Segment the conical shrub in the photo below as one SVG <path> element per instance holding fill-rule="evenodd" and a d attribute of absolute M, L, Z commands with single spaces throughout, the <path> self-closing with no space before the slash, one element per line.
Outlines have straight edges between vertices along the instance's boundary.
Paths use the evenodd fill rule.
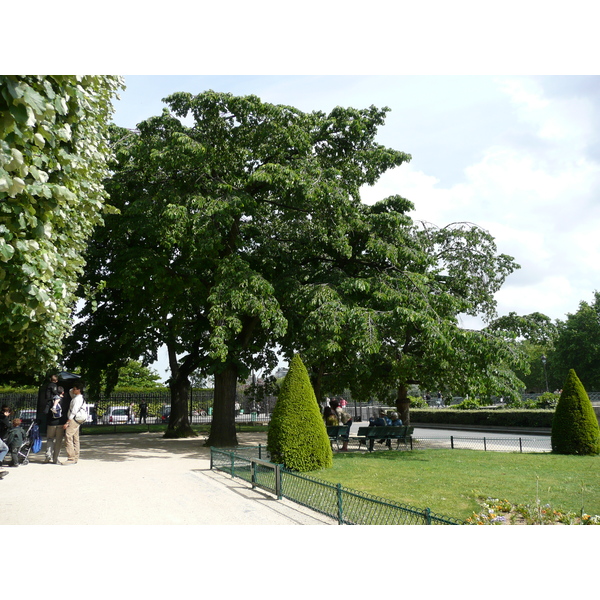
<path fill-rule="evenodd" d="M 284 464 L 288 469 L 303 472 L 332 467 L 332 451 L 324 422 L 306 369 L 299 355 L 295 355 L 291 361 L 289 370 L 282 384 L 278 399 L 274 408 L 268 431 L 267 446 L 273 462 Z"/>
<path fill-rule="evenodd" d="M 589 397 L 581 382 L 573 369 L 570 369 L 557 405 L 553 419 L 552 425 L 551 444 L 553 452 L 561 454 L 595 455 L 600 453 L 600 428 Z"/>

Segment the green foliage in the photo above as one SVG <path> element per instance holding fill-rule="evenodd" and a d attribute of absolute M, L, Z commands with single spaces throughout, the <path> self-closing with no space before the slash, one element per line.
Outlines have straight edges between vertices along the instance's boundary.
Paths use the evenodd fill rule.
<path fill-rule="evenodd" d="M 557 405 L 559 399 L 559 395 L 555 393 L 551 392 L 545 392 L 533 400 L 534 405 L 530 408 L 551 409 L 555 409 Z"/>
<path fill-rule="evenodd" d="M 600 453 L 600 428 L 588 395 L 574 370 L 570 369 L 556 408 L 552 425 L 552 451 L 559 454 L 595 455 Z"/>
<path fill-rule="evenodd" d="M 419 396 L 409 396 L 410 406 L 411 410 L 413 408 L 429 408 L 429 407 L 425 399 Z"/>
<path fill-rule="evenodd" d="M 269 427 L 267 447 L 273 462 L 284 464 L 287 468 L 301 472 L 318 470 L 332 466 L 332 451 L 324 422 L 305 367 L 299 355 L 295 355 L 292 359 L 289 370 L 282 385 Z"/>
<path fill-rule="evenodd" d="M 164 387 L 160 380 L 160 375 L 154 369 L 144 366 L 140 361 L 130 360 L 126 365 L 119 370 L 119 377 L 118 384 L 114 389 L 118 391 L 126 388 L 149 389 L 163 388 Z"/>
<path fill-rule="evenodd" d="M 477 409 L 483 406 L 482 402 L 476 398 L 471 399 L 465 399 L 460 403 L 453 406 L 454 409 L 461 410 L 472 410 Z"/>
<path fill-rule="evenodd" d="M 76 301 L 77 281 L 84 264 L 82 253 L 95 225 L 101 224 L 106 195 L 101 182 L 107 175 L 108 142 L 107 127 L 112 110 L 111 98 L 122 85 L 121 78 L 108 76 L 7 76 L 0 76 L 0 300 L 0 372 L 25 372 L 41 374 L 56 363 L 64 337 L 71 328 L 71 312 Z"/>
<path fill-rule="evenodd" d="M 586 389 L 593 390 L 600 390 L 600 292 L 596 291 L 594 295 L 594 300 L 590 303 L 582 301 L 576 313 L 567 315 L 566 321 L 558 321 L 558 335 L 555 345 L 555 351 L 549 354 L 547 367 L 549 375 L 559 377 L 558 381 L 564 381 L 571 366 L 576 365 L 578 376 Z"/>
<path fill-rule="evenodd" d="M 327 114 L 266 103 L 254 96 L 239 97 L 209 91 L 196 95 L 177 93 L 164 100 L 169 107 L 160 115 L 139 123 L 136 133 L 114 127 L 112 139 L 116 158 L 107 187 L 112 203 L 121 213 L 106 216 L 106 227 L 98 229 L 88 249 L 84 286 L 96 294 L 83 309 L 69 345 L 87 380 L 98 382 L 101 369 L 115 371 L 127 358 L 138 357 L 149 364 L 164 343 L 169 349 L 172 389 L 183 389 L 191 372 L 215 376 L 215 421 L 209 442 L 224 431 L 218 445 L 234 444 L 233 406 L 236 380 L 244 380 L 252 371 L 275 366 L 278 359 L 272 349 L 279 343 L 291 352 L 295 339 L 283 337 L 298 306 L 313 306 L 310 301 L 318 302 L 321 312 L 308 334 L 315 334 L 308 346 L 337 346 L 338 338 L 330 335 L 341 323 L 335 319 L 336 301 L 328 290 L 331 277 L 347 277 L 341 270 L 327 268 L 331 260 L 353 262 L 361 258 L 353 253 L 348 234 L 359 230 L 363 211 L 359 191 L 364 184 L 372 184 L 383 172 L 411 158 L 374 142 L 387 110 L 371 107 L 362 110 L 337 107 Z M 360 278 L 351 278 L 345 287 L 361 287 Z M 332 325 L 316 335 L 321 319 Z M 174 403 L 172 416 L 186 408 Z"/>
<path fill-rule="evenodd" d="M 502 409 L 488 409 L 484 407 L 468 410 L 457 410 L 453 407 L 441 409 L 411 409 L 411 421 L 422 424 L 427 423 L 446 424 L 455 426 L 468 425 L 515 427 L 536 427 L 551 428 L 554 413 L 549 410 L 542 410 L 520 409 L 512 410 L 508 408 Z"/>

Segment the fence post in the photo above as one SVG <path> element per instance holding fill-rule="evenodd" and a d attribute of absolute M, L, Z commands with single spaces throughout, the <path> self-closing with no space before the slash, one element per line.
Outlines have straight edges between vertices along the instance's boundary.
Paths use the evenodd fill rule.
<path fill-rule="evenodd" d="M 450 437 L 451 445 L 451 449 L 454 449 L 454 440 L 452 434 Z"/>
<path fill-rule="evenodd" d="M 431 512 L 430 508 L 425 508 L 424 511 L 425 524 L 427 525 L 431 525 L 432 524 L 431 517 Z"/>
<path fill-rule="evenodd" d="M 337 490 L 337 494 L 338 514 L 338 524 L 343 524 L 343 507 L 342 494 L 341 485 L 339 482 L 336 486 Z"/>
<path fill-rule="evenodd" d="M 522 447 L 522 440 L 519 436 L 519 441 L 520 453 L 522 453 L 523 452 Z"/>
<path fill-rule="evenodd" d="M 235 477 L 235 454 L 232 452 L 230 452 L 231 470 L 231 477 Z"/>
<path fill-rule="evenodd" d="M 487 450 L 486 443 L 486 439 L 484 435 L 483 439 L 484 449 L 485 452 Z"/>
<path fill-rule="evenodd" d="M 278 501 L 282 499 L 282 485 L 281 468 L 281 464 L 275 464 L 275 490 Z"/>
<path fill-rule="evenodd" d="M 262 444 L 259 443 L 258 448 L 258 458 L 261 459 L 262 459 Z"/>

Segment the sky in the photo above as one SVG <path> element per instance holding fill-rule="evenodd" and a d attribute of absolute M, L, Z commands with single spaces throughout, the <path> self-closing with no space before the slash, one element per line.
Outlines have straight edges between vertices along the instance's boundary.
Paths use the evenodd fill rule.
<path fill-rule="evenodd" d="M 304 111 L 329 111 L 336 106 L 363 108 L 373 105 L 391 109 L 377 136 L 378 143 L 411 154 L 411 161 L 384 174 L 375 186 L 362 189 L 363 202 L 371 203 L 393 194 L 400 194 L 414 203 L 413 219 L 427 221 L 440 226 L 463 221 L 474 223 L 488 230 L 495 239 L 498 252 L 510 255 L 522 267 L 509 276 L 496 296 L 499 316 L 514 312 L 520 315 L 540 312 L 556 320 L 576 311 L 581 301 L 590 301 L 600 285 L 600 76 L 382 75 L 239 75 L 177 76 L 135 75 L 125 77 L 126 88 L 115 103 L 114 123 L 130 128 L 163 110 L 162 99 L 179 90 L 196 94 L 209 89 L 238 95 L 255 94 L 268 103 L 291 105 Z M 465 316 L 463 326 L 480 327 L 483 322 Z M 162 376 L 166 366 L 163 358 L 154 366 Z"/>

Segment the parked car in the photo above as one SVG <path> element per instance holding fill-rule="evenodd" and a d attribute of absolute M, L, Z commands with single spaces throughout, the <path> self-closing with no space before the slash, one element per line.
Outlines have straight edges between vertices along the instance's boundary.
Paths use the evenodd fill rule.
<path fill-rule="evenodd" d="M 127 406 L 109 406 L 105 412 L 102 418 L 102 424 L 109 424 L 126 423 L 128 419 L 128 410 L 129 410 Z"/>
<path fill-rule="evenodd" d="M 33 409 L 22 409 L 19 413 L 19 417 L 22 422 L 22 426 L 29 426 L 35 420 L 37 415 L 37 411 Z"/>

